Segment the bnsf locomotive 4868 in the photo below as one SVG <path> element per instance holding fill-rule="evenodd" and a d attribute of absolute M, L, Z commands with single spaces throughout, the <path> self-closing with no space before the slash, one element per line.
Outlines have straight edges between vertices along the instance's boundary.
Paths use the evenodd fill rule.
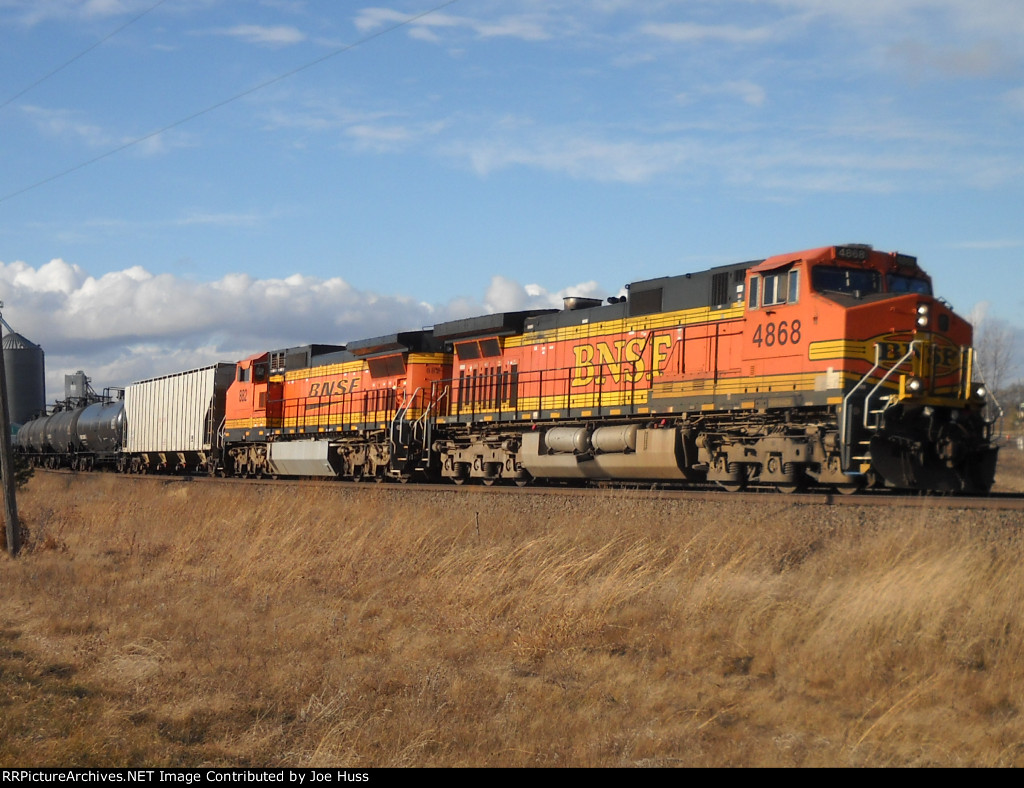
<path fill-rule="evenodd" d="M 492 314 L 340 345 L 313 345 L 262 353 L 242 360 L 128 385 L 121 415 L 105 411 L 113 435 L 98 449 L 69 423 L 56 441 L 48 437 L 54 422 L 75 418 L 61 413 L 26 425 L 19 434 L 18 447 L 36 462 L 87 467 L 107 463 L 122 471 L 341 477 L 347 479 L 447 479 L 456 483 L 596 480 L 675 484 L 715 483 L 731 491 L 755 484 L 790 492 L 810 485 L 850 492 L 865 487 L 985 494 L 993 483 L 997 452 L 983 411 L 987 396 L 975 373 L 971 326 L 932 293 L 931 279 L 910 256 L 851 245 L 822 248 L 630 284 L 624 299 L 566 299 L 566 308 Z"/>

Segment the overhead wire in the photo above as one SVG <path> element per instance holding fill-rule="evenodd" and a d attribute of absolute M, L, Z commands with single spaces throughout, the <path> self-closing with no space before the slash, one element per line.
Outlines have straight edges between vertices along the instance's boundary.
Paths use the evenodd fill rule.
<path fill-rule="evenodd" d="M 460 1 L 458 0 L 446 0 L 428 9 L 400 20 L 295 68 L 260 83 L 228 98 L 215 103 L 151 132 L 128 141 L 92 158 L 12 192 L 0 196 L 0 203 L 2 203 L 60 179 L 194 120 L 268 87 L 278 83 L 340 55 L 438 12 Z"/>
<path fill-rule="evenodd" d="M 1 110 L 77 61 L 131 25 L 138 21 L 164 3 L 167 0 L 159 0 L 121 25 L 117 28 L 65 62 L 44 75 L 0 104 Z"/>

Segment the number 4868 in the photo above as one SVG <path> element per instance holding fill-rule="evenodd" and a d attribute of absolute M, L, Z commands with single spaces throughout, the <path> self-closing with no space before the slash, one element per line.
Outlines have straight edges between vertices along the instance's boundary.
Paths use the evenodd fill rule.
<path fill-rule="evenodd" d="M 801 340 L 801 320 L 790 321 L 770 322 L 758 326 L 752 338 L 753 343 L 759 346 L 772 347 L 776 345 L 799 344 Z"/>

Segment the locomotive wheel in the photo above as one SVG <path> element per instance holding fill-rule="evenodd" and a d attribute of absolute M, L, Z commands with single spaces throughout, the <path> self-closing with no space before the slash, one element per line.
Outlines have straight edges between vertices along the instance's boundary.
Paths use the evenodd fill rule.
<path fill-rule="evenodd" d="M 745 482 L 717 482 L 726 491 L 732 493 L 739 492 L 745 488 Z"/>

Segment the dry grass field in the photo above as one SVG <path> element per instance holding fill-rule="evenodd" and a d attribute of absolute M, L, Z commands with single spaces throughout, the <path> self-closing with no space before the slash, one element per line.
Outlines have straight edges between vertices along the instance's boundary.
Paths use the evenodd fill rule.
<path fill-rule="evenodd" d="M 673 503 L 657 495 L 610 493 L 587 497 L 441 492 L 415 495 L 392 485 L 242 486 L 38 473 L 18 499 L 28 533 L 22 557 L 0 561 L 0 765 L 503 766 L 1023 766 L 1024 756 L 1024 534 L 1020 515 L 931 508 L 798 506 L 780 494 L 755 507 L 737 502 Z M 1003 489 L 1024 489 L 1022 453 L 1006 451 L 998 482 Z"/>

